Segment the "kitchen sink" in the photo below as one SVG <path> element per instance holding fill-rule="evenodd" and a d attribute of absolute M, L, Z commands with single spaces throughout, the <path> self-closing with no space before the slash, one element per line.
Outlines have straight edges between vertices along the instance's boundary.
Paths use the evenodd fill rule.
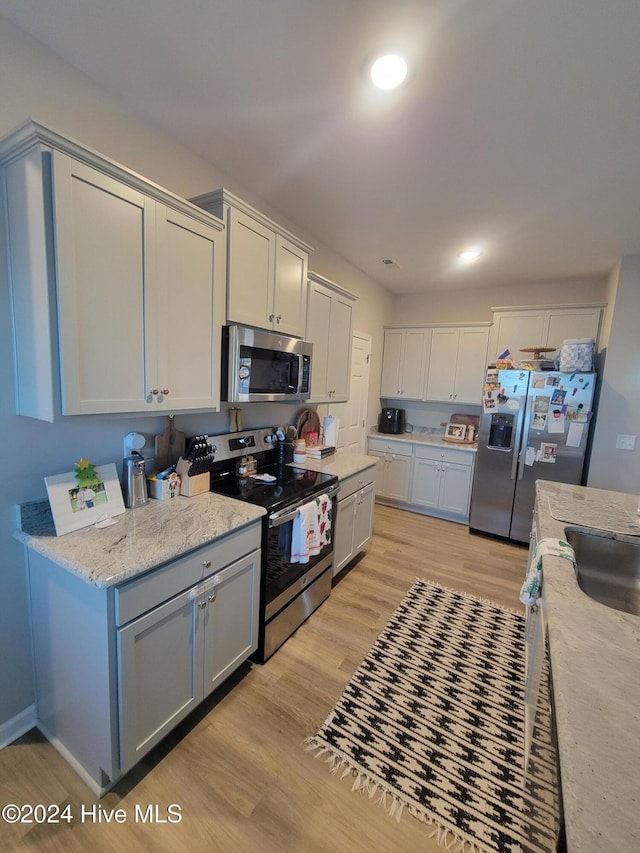
<path fill-rule="evenodd" d="M 640 616 L 640 541 L 636 542 L 612 538 L 605 535 L 577 530 L 566 530 L 566 539 L 575 551 L 577 580 L 580 587 L 589 597 L 603 604 L 621 611 Z"/>

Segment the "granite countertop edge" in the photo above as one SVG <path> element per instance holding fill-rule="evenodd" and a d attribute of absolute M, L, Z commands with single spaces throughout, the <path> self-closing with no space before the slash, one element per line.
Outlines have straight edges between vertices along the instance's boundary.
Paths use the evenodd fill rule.
<path fill-rule="evenodd" d="M 114 518 L 115 524 L 101 529 L 91 526 L 57 537 L 47 500 L 18 506 L 19 525 L 13 536 L 25 545 L 91 585 L 104 588 L 114 586 L 214 542 L 259 520 L 266 513 L 263 508 L 209 492 L 190 498 L 181 496 L 165 501 L 150 501 L 148 505 L 130 510 Z"/>
<path fill-rule="evenodd" d="M 579 588 L 574 567 L 563 558 L 544 557 L 542 591 L 553 687 L 553 698 L 568 849 L 600 853 L 605 842 L 612 850 L 640 849 L 640 821 L 637 816 L 637 786 L 640 764 L 640 668 L 638 654 L 640 647 L 640 618 L 608 607 L 590 598 Z M 571 500 L 588 492 L 601 491 L 605 498 L 636 504 L 636 496 L 538 480 L 536 488 L 539 537 L 565 539 L 567 529 L 581 529 L 581 525 L 559 521 L 551 516 L 548 498 Z M 615 538 L 629 539 L 621 534 Z"/>

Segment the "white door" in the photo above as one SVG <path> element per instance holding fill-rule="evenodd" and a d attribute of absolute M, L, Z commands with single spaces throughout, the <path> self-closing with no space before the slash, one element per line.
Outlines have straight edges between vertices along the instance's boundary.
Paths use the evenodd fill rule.
<path fill-rule="evenodd" d="M 371 336 L 355 332 L 352 337 L 351 366 L 349 397 L 346 403 L 333 404 L 328 407 L 328 413 L 339 419 L 338 442 L 338 447 L 344 447 L 349 452 L 362 454 L 366 453 L 367 417 L 369 380 L 371 349 Z"/>

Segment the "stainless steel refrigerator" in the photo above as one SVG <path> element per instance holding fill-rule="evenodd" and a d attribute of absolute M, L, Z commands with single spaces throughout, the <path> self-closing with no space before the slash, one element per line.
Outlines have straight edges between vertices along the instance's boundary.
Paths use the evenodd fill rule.
<path fill-rule="evenodd" d="M 483 394 L 483 413 L 480 420 L 477 454 L 470 506 L 470 529 L 528 543 L 535 498 L 535 480 L 542 479 L 574 484 L 581 483 L 587 441 L 592 415 L 592 404 L 596 375 L 592 373 L 564 373 L 549 371 L 490 370 L 489 368 Z"/>

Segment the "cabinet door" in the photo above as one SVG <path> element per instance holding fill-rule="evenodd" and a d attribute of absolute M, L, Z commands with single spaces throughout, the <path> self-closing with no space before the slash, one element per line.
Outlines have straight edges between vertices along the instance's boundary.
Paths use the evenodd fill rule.
<path fill-rule="evenodd" d="M 338 502 L 338 512 L 334 538 L 334 555 L 333 576 L 337 575 L 352 558 L 354 551 L 354 529 L 357 495 L 356 493 Z"/>
<path fill-rule="evenodd" d="M 312 281 L 309 289 L 307 324 L 307 338 L 313 345 L 312 373 L 311 382 L 311 402 L 322 402 L 327 401 L 329 350 L 333 343 L 330 336 L 330 330 L 332 303 L 332 296 L 328 290 Z"/>
<path fill-rule="evenodd" d="M 275 233 L 247 214 L 230 207 L 228 215 L 228 249 L 227 314 L 229 321 L 269 329 L 271 325 L 270 317 L 273 313 L 273 304 L 275 273 L 275 258 L 276 240 Z"/>
<path fill-rule="evenodd" d="M 403 354 L 404 338 L 404 332 L 401 330 L 385 330 L 384 335 L 384 347 L 381 386 L 380 396 L 394 398 L 401 396 L 400 374 Z"/>
<path fill-rule="evenodd" d="M 601 308 L 550 309 L 546 312 L 544 340 L 546 346 L 555 347 L 557 353 L 551 353 L 552 358 L 559 352 L 563 340 L 586 338 L 592 338 L 597 342 L 599 333 L 601 316 Z"/>
<path fill-rule="evenodd" d="M 120 757 L 122 773 L 126 772 L 200 702 L 203 697 L 201 628 L 204 614 L 203 597 L 195 598 L 188 591 L 179 595 L 117 631 L 119 724 L 120 732 Z"/>
<path fill-rule="evenodd" d="M 489 331 L 488 327 L 477 328 L 461 328 L 460 331 L 454 392 L 454 401 L 476 404 L 480 404 L 481 400 L 485 369 Z"/>
<path fill-rule="evenodd" d="M 442 475 L 439 499 L 439 508 L 448 512 L 468 516 L 471 484 L 471 477 L 472 467 L 465 465 L 447 462 L 442 464 Z"/>
<path fill-rule="evenodd" d="M 372 537 L 373 527 L 374 493 L 374 483 L 370 483 L 359 492 L 356 496 L 355 516 L 353 526 L 353 555 L 358 554 L 370 541 Z"/>
<path fill-rule="evenodd" d="M 384 493 L 386 497 L 399 501 L 408 502 L 411 473 L 411 457 L 403 456 L 399 456 L 395 454 L 391 454 L 386 461 L 386 470 L 384 476 Z"/>
<path fill-rule="evenodd" d="M 411 497 L 411 503 L 429 508 L 438 508 L 441 472 L 441 460 L 435 457 L 433 458 L 415 458 L 414 463 Z"/>
<path fill-rule="evenodd" d="M 141 193 L 60 152 L 52 152 L 52 162 L 58 313 L 63 414 L 83 414 L 137 411 L 147 409 L 146 396 L 155 379 L 154 368 L 145 359 L 145 312 L 154 310 L 155 203 Z"/>
<path fill-rule="evenodd" d="M 453 398 L 454 391 L 459 340 L 459 328 L 449 328 L 447 329 L 434 329 L 432 335 L 428 375 L 427 392 L 427 399 L 437 401 L 448 401 Z"/>
<path fill-rule="evenodd" d="M 423 400 L 425 396 L 425 379 L 426 359 L 430 337 L 430 330 L 424 329 L 407 329 L 405 335 L 405 341 L 400 380 L 401 396 L 406 399 Z"/>
<path fill-rule="evenodd" d="M 346 402 L 349 398 L 351 358 L 352 314 L 352 303 L 336 295 L 332 298 L 331 311 L 331 317 L 328 356 L 327 383 L 330 402 Z"/>
<path fill-rule="evenodd" d="M 494 363 L 497 356 L 508 349 L 515 360 L 525 359 L 528 355 L 520 352 L 522 348 L 534 346 L 545 346 L 545 331 L 544 327 L 545 315 L 544 310 L 524 310 L 520 311 L 494 312 L 492 329 L 488 353 L 488 363 Z"/>
<path fill-rule="evenodd" d="M 258 634 L 260 559 L 260 551 L 256 551 L 219 572 L 206 584 L 203 598 L 206 602 L 204 618 L 203 682 L 205 697 L 258 648 Z"/>
<path fill-rule="evenodd" d="M 213 229 L 181 213 L 158 204 L 156 220 L 158 241 L 158 290 L 157 311 L 147 321 L 147 347 L 149 360 L 152 341 L 157 365 L 157 374 L 154 386 L 159 392 L 159 402 L 167 409 L 219 409 L 220 327 L 224 320 L 224 259 L 221 235 Z"/>
<path fill-rule="evenodd" d="M 275 282 L 275 290 L 273 306 L 273 330 L 279 332 L 305 338 L 307 291 L 307 278 L 308 254 L 293 243 L 280 236 L 276 237 Z"/>

